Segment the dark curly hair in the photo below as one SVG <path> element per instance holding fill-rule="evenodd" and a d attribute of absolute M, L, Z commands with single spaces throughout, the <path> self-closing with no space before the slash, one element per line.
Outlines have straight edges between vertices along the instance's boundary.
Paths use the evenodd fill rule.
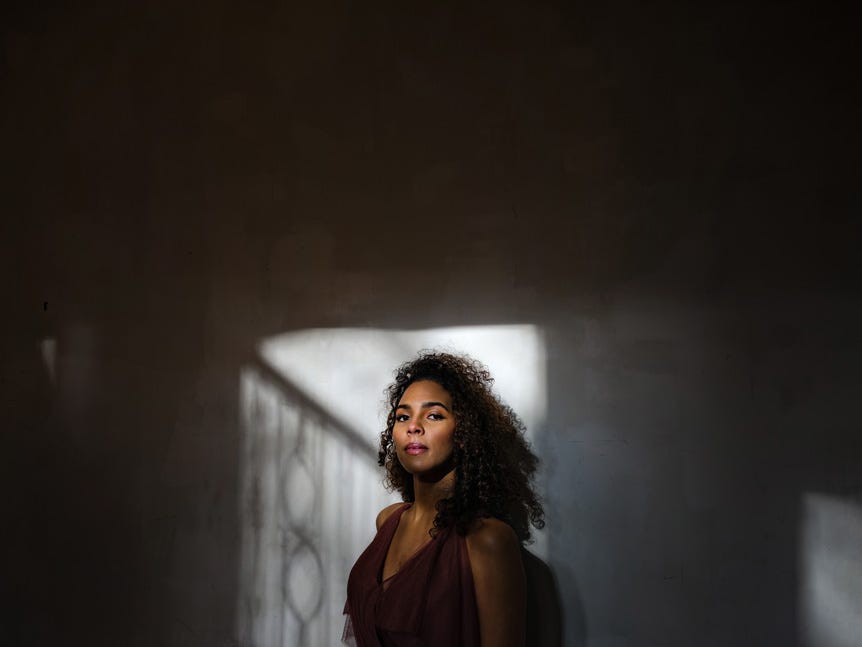
<path fill-rule="evenodd" d="M 395 453 L 393 434 L 397 406 L 406 389 L 414 382 L 428 380 L 435 382 L 445 389 L 451 397 L 456 424 L 454 435 L 455 486 L 452 495 L 437 502 L 437 512 L 432 533 L 453 525 L 461 535 L 467 533 L 477 519 L 484 517 L 495 517 L 509 524 L 523 543 L 530 539 L 530 524 L 541 529 L 544 525 L 544 512 L 532 482 L 539 462 L 524 437 L 524 425 L 514 411 L 495 396 L 491 388 L 493 379 L 485 366 L 468 356 L 423 350 L 417 358 L 402 365 L 395 371 L 395 380 L 386 390 L 389 409 L 386 429 L 381 433 L 378 463 L 386 469 L 385 485 L 400 493 L 404 501 L 412 502 L 415 498 L 412 475 L 401 465 Z"/>

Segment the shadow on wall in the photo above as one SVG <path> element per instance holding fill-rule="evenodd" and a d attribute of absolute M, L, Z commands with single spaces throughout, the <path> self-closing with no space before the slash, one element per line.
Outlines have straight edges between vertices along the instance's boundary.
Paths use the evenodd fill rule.
<path fill-rule="evenodd" d="M 559 590 L 555 576 L 547 564 L 526 549 L 522 549 L 522 557 L 525 569 L 527 593 L 526 624 L 527 644 L 533 647 L 561 647 L 563 643 L 563 613 Z M 584 626 L 580 619 L 570 619 L 567 630 L 570 645 L 584 645 Z M 577 608 L 582 608 L 578 603 Z"/>

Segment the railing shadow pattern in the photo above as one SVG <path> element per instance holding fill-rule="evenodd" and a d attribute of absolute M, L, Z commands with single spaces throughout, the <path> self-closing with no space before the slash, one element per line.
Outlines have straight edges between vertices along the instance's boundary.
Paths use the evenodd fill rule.
<path fill-rule="evenodd" d="M 248 362 L 240 375 L 241 430 L 240 467 L 240 562 L 237 628 L 239 643 L 244 647 L 295 646 L 337 644 L 340 638 L 347 577 L 352 563 L 372 538 L 374 514 L 392 499 L 381 486 L 375 449 L 360 433 L 334 418 L 258 357 Z"/>

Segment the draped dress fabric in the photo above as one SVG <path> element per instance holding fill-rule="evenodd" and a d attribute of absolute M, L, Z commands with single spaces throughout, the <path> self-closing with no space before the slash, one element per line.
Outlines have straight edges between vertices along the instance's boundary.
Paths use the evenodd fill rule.
<path fill-rule="evenodd" d="M 397 572 L 384 581 L 382 575 L 385 559 L 402 514 L 411 504 L 405 504 L 388 517 L 371 543 L 358 559 L 349 575 L 345 611 L 348 616 L 344 642 L 353 639 L 358 647 L 399 647 L 476 646 L 480 644 L 478 616 L 473 579 L 465 538 L 451 528 L 441 530 L 406 561 Z"/>

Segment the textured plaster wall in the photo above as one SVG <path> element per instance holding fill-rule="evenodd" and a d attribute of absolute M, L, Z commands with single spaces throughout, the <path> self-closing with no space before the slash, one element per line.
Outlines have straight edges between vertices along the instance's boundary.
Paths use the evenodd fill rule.
<path fill-rule="evenodd" d="M 15 645 L 49 644 L 206 646 L 235 644 L 238 555 L 239 371 L 261 337 L 312 327 L 430 328 L 437 326 L 526 323 L 542 328 L 547 344 L 548 419 L 535 444 L 545 463 L 550 564 L 560 584 L 567 646 L 797 645 L 805 620 L 799 608 L 801 503 L 807 493 L 857 498 L 860 490 L 853 384 L 860 355 L 858 289 L 853 279 L 858 192 L 853 180 L 858 127 L 846 87 L 854 46 L 838 9 L 710 4 L 693 6 L 502 4 L 489 7 L 215 2 L 206 4 L 20 3 L 4 10 L 2 74 L 2 267 L 3 579 L 13 602 L 5 608 L 2 640 Z"/>

